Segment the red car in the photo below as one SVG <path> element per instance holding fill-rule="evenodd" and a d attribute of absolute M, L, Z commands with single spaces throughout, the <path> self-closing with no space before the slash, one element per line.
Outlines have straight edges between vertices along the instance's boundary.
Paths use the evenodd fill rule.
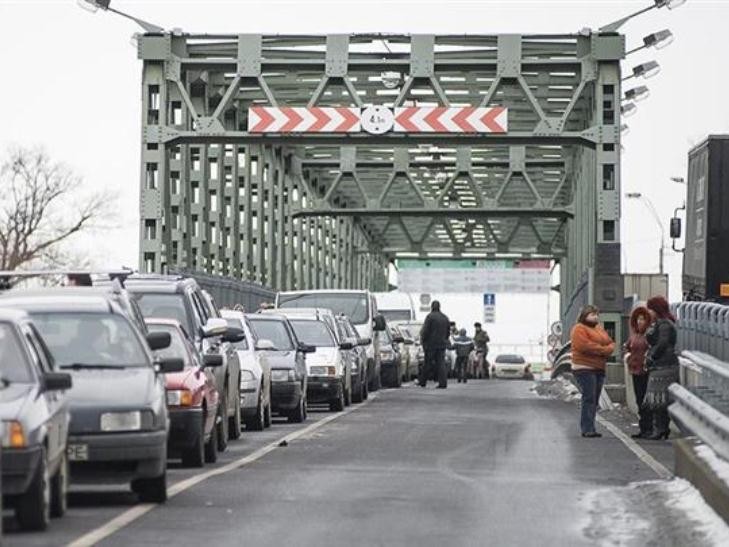
<path fill-rule="evenodd" d="M 183 327 L 177 320 L 151 318 L 145 320 L 151 331 L 169 332 L 172 341 L 169 347 L 154 353 L 159 358 L 181 358 L 184 363 L 184 371 L 166 374 L 166 396 L 170 420 L 170 428 L 168 440 L 168 454 L 181 457 L 183 465 L 193 467 L 202 467 L 206 461 L 210 463 L 217 461 L 217 437 L 222 434 L 223 410 L 219 405 L 219 392 L 211 368 L 222 366 L 223 362 L 222 356 L 218 354 L 209 354 L 201 356 L 189 339 Z"/>

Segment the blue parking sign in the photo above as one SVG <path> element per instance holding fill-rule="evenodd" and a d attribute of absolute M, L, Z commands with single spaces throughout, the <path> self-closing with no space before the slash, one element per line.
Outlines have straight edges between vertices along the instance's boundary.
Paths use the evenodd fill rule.
<path fill-rule="evenodd" d="M 484 306 L 495 306 L 495 294 L 493 293 L 484 293 L 483 298 L 483 300 Z"/>

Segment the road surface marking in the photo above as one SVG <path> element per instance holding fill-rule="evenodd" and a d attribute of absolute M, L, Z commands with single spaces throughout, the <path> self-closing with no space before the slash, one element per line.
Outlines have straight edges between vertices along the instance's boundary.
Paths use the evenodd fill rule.
<path fill-rule="evenodd" d="M 220 475 L 239 468 L 256 461 L 277 448 L 283 440 L 289 442 L 304 436 L 318 429 L 331 422 L 365 406 L 370 401 L 376 398 L 377 394 L 371 394 L 369 399 L 344 411 L 329 416 L 302 429 L 286 435 L 268 444 L 248 455 L 217 468 L 212 469 L 176 483 L 168 488 L 168 499 L 173 497 L 212 477 Z M 89 532 L 68 544 L 68 547 L 90 547 L 107 538 L 141 517 L 160 505 L 158 504 L 147 503 L 136 505 L 99 527 Z"/>
<path fill-rule="evenodd" d="M 602 417 L 598 416 L 597 421 L 606 428 L 614 435 L 645 464 L 649 467 L 662 479 L 670 479 L 675 475 L 654 458 L 645 450 L 616 426 Z"/>

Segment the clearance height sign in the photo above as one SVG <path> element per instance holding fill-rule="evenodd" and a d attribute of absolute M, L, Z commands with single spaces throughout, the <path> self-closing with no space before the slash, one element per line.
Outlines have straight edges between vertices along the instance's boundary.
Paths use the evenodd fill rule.
<path fill-rule="evenodd" d="M 434 260 L 402 259 L 397 261 L 398 271 L 398 289 L 403 292 L 414 293 L 479 293 L 483 294 L 508 293 L 548 293 L 550 289 L 550 262 L 546 260 L 452 260 L 446 259 Z"/>

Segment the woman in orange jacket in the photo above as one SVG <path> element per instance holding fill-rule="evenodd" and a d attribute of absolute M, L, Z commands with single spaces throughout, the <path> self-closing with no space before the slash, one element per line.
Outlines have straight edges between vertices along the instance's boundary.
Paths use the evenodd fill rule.
<path fill-rule="evenodd" d="M 595 420 L 600 396 L 604 382 L 607 358 L 615 351 L 615 344 L 599 322 L 599 309 L 591 304 L 583 308 L 571 333 L 572 371 L 582 394 L 580 428 L 583 437 L 602 437 L 595 429 Z"/>

